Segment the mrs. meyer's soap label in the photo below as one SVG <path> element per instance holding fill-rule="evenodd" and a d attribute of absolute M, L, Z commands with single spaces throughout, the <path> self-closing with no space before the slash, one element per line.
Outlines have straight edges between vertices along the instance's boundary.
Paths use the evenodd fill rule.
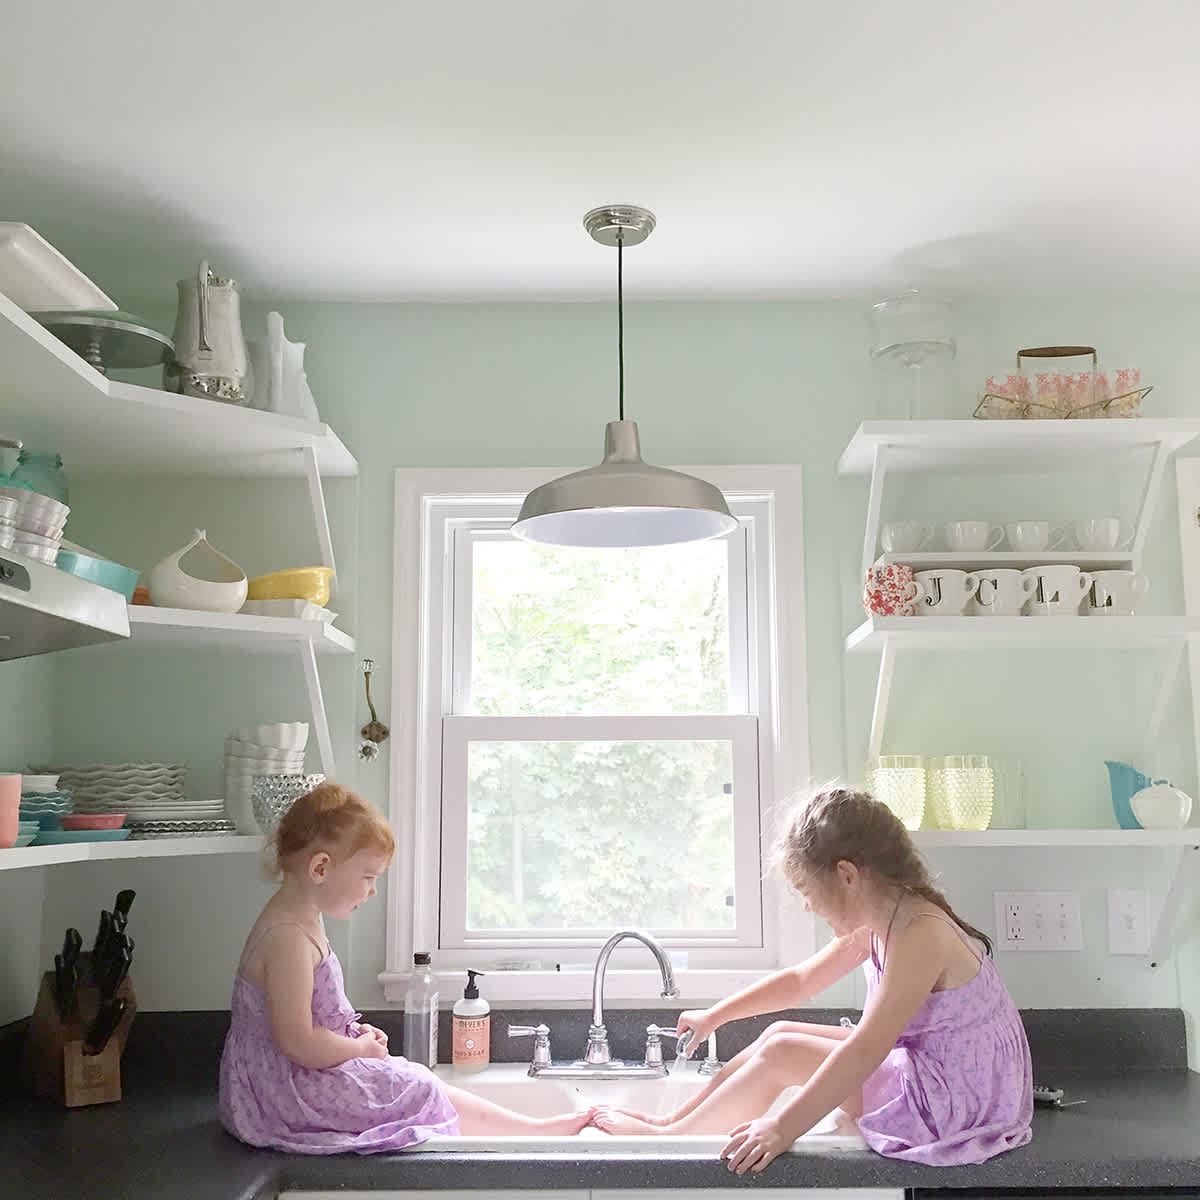
<path fill-rule="evenodd" d="M 488 1063 L 490 1056 L 490 1015 L 478 1018 L 466 1017 L 457 1017 L 454 1021 L 452 1059 L 454 1066 L 481 1066 Z"/>

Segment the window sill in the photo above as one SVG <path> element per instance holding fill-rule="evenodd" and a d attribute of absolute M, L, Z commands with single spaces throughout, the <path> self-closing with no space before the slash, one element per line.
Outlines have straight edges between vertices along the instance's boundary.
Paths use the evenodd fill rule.
<path fill-rule="evenodd" d="M 634 971 L 609 969 L 605 977 L 604 1002 L 607 1007 L 619 1007 L 624 1003 L 641 1007 L 657 1004 L 675 1010 L 706 1005 L 763 978 L 768 970 L 679 970 L 675 972 L 679 997 L 668 1002 L 660 997 L 661 980 L 657 971 Z M 546 971 L 489 971 L 482 989 L 492 1005 L 564 1007 L 591 1004 L 593 971 L 572 969 L 564 972 Z M 408 972 L 385 970 L 378 975 L 387 1003 L 402 1005 L 409 980 Z M 434 971 L 441 997 L 455 997 L 461 993 L 466 968 L 453 968 Z"/>

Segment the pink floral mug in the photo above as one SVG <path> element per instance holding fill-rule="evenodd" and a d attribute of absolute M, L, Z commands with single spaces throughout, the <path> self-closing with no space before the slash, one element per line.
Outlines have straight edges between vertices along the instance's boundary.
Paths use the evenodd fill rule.
<path fill-rule="evenodd" d="M 912 568 L 902 564 L 873 565 L 866 574 L 863 593 L 863 604 L 868 614 L 879 616 L 914 616 L 916 601 L 927 594 L 924 586 L 914 579 Z"/>

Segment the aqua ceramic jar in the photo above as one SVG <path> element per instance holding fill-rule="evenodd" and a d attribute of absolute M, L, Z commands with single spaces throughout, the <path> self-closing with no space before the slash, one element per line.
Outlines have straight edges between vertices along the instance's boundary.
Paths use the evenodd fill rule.
<path fill-rule="evenodd" d="M 62 469 L 62 460 L 58 453 L 31 449 L 21 449 L 17 465 L 10 477 L 14 484 L 24 485 L 39 494 L 48 496 L 69 506 L 67 479 Z"/>

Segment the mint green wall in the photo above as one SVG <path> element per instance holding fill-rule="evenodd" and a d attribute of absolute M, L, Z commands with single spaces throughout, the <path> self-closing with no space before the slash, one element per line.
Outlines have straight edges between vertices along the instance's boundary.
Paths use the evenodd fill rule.
<path fill-rule="evenodd" d="M 604 304 L 408 305 L 281 305 L 290 338 L 309 343 L 306 364 L 321 412 L 361 461 L 361 478 L 338 503 L 339 555 L 353 554 L 354 622 L 360 652 L 377 660 L 376 693 L 388 711 L 393 473 L 397 466 L 585 465 L 599 459 L 604 423 L 615 415 L 615 312 Z M 646 457 L 662 464 L 799 462 L 805 469 L 811 767 L 818 778 L 855 770 L 864 751 L 876 659 L 843 660 L 841 637 L 860 620 L 857 577 L 867 482 L 836 478 L 836 459 L 859 421 L 896 412 L 902 398 L 868 363 L 862 307 L 853 303 L 631 303 L 626 310 L 627 414 L 639 422 Z M 934 753 L 978 749 L 1019 754 L 1026 764 L 1032 825 L 1109 822 L 1102 758 L 1137 752 L 1130 706 L 1144 712 L 1155 666 L 1131 656 L 971 656 L 958 660 L 901 661 L 888 746 Z M 54 750 L 63 758 L 177 757 L 213 781 L 224 731 L 243 720 L 287 719 L 302 703 L 299 674 L 265 674 L 256 663 L 124 649 L 62 657 L 57 671 Z M 1022 1005 L 1180 1005 L 1200 1014 L 1200 968 L 1194 947 L 1157 970 L 1105 954 L 1104 885 L 1162 889 L 1163 853 L 943 851 L 933 861 L 965 915 L 990 928 L 992 888 L 1075 888 L 1083 893 L 1086 951 L 1074 956 L 1004 955 L 1001 966 Z M 978 381 L 1011 358 L 1016 346 L 1084 340 L 1139 364 L 1156 389 L 1145 404 L 1148 415 L 1194 415 L 1200 408 L 1190 389 L 1200 374 L 1200 299 L 1068 297 L 961 302 L 955 312 L 961 351 L 942 388 L 929 387 L 913 415 L 969 417 Z M 148 1007 L 217 1007 L 227 1003 L 230 971 L 263 887 L 250 860 L 216 858 L 188 864 L 95 864 L 88 879 L 62 871 L 47 876 L 64 897 L 86 892 L 87 910 L 122 882 L 141 887 L 151 909 L 139 948 L 139 989 Z M 144 568 L 205 524 L 215 543 L 252 571 L 312 557 L 301 487 L 284 499 L 277 484 L 138 484 L 80 478 L 74 538 Z M 896 501 L 919 513 L 1008 517 L 1037 515 L 1009 510 L 1034 500 L 1047 516 L 1075 516 L 1135 494 L 1131 481 L 1063 476 L 1035 494 L 1028 480 L 997 484 L 968 478 L 905 493 Z M 375 975 L 383 963 L 384 905 L 359 912 L 343 939 L 351 996 L 361 1008 L 382 1002 Z M 1154 612 L 1178 611 L 1182 602 L 1175 552 L 1173 487 L 1169 476 L 1147 560 Z M 326 670 L 339 749 L 349 746 L 366 713 L 353 661 Z M 1195 790 L 1189 706 L 1183 694 L 1171 717 L 1177 749 L 1153 767 Z M 380 762 L 341 771 L 375 802 L 386 807 L 386 765 Z M 135 306 L 170 329 L 173 296 L 164 294 Z M 70 900 L 47 902 L 45 937 L 58 938 Z M 261 336 L 264 305 L 249 305 L 246 333 Z M 381 710 L 381 718 L 398 728 L 408 714 Z"/>

